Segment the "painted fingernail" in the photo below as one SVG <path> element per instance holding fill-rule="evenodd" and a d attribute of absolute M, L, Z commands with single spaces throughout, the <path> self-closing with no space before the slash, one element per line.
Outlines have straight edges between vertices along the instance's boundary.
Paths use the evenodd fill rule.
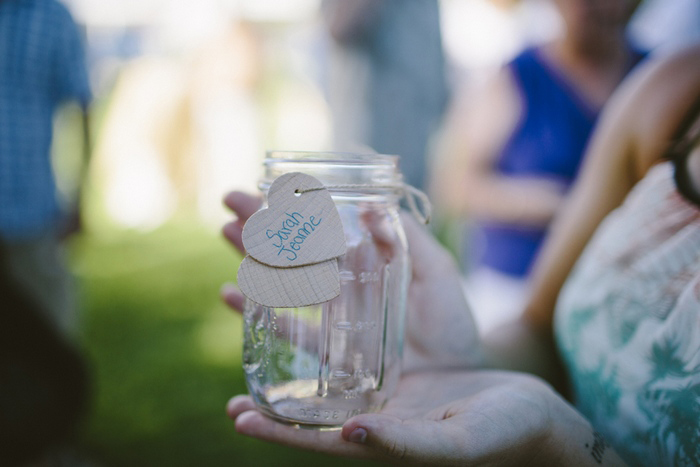
<path fill-rule="evenodd" d="M 356 443 L 364 443 L 367 437 L 367 431 L 363 428 L 356 428 L 350 433 L 349 438 L 348 436 L 349 441 Z"/>

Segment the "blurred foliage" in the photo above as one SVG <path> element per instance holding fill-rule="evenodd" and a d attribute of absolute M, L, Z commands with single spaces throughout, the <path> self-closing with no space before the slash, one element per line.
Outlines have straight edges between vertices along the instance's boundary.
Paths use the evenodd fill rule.
<path fill-rule="evenodd" d="M 223 408 L 229 397 L 246 391 L 241 363 L 242 320 L 219 301 L 218 291 L 221 284 L 234 279 L 240 258 L 218 234 L 181 219 L 152 232 L 112 231 L 108 234 L 84 234 L 71 242 L 72 267 L 81 289 L 83 318 L 82 339 L 85 353 L 91 366 L 94 384 L 93 408 L 85 427 L 81 448 L 99 466 L 204 466 L 257 465 L 360 465 L 357 461 L 332 458 L 273 445 L 237 435 Z"/>

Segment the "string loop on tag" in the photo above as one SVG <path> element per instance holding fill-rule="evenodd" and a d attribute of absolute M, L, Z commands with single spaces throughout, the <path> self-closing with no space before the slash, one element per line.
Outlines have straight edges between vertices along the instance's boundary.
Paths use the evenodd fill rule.
<path fill-rule="evenodd" d="M 299 194 L 326 189 L 393 189 L 399 191 L 406 200 L 409 208 L 414 217 L 420 222 L 427 225 L 430 222 L 432 213 L 432 205 L 427 195 L 422 191 L 406 183 L 399 184 L 344 184 L 328 185 L 321 187 L 316 187 L 300 189 L 294 191 Z M 420 202 L 420 207 L 418 201 Z"/>

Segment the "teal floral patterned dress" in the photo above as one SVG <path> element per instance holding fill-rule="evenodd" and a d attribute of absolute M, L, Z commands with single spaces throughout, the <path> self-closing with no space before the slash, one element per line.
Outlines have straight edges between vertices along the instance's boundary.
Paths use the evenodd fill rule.
<path fill-rule="evenodd" d="M 555 331 L 559 348 L 569 370 L 577 407 L 607 439 L 624 459 L 632 465 L 700 465 L 700 209 L 680 196 L 674 186 L 671 163 L 663 163 L 654 167 L 629 195 L 623 205 L 607 217 L 584 252 L 560 295 L 555 316 Z"/>

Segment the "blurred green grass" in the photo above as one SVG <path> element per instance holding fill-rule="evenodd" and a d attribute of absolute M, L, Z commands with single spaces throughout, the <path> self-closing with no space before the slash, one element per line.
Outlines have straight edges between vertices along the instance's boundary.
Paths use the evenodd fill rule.
<path fill-rule="evenodd" d="M 152 232 L 114 231 L 83 235 L 73 240 L 71 247 L 71 263 L 81 291 L 82 343 L 93 374 L 94 396 L 92 410 L 86 424 L 80 448 L 99 466 L 224 466 L 237 465 L 359 465 L 358 461 L 334 458 L 273 445 L 237 435 L 223 408 L 231 396 L 246 391 L 241 363 L 242 332 L 241 318 L 230 311 L 219 301 L 218 290 L 223 282 L 233 280 L 241 258 L 216 233 L 181 219 Z"/>

